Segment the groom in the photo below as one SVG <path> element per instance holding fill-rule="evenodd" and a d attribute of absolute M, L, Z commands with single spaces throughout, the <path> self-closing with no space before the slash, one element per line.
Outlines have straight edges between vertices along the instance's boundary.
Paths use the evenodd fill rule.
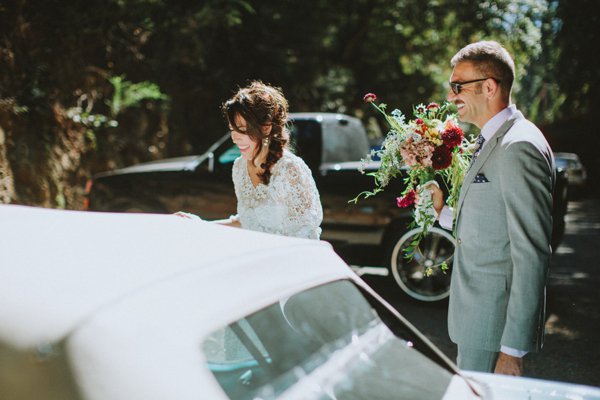
<path fill-rule="evenodd" d="M 473 124 L 481 129 L 470 168 L 465 177 L 457 206 L 456 229 L 456 245 L 450 292 L 448 324 L 450 337 L 458 346 L 457 364 L 460 369 L 492 372 L 521 376 L 523 372 L 523 356 L 528 352 L 536 352 L 542 347 L 545 321 L 545 285 L 551 253 L 550 245 L 552 226 L 551 212 L 554 181 L 554 163 L 553 154 L 543 134 L 511 104 L 511 91 L 515 75 L 515 64 L 508 52 L 497 42 L 483 41 L 464 46 L 450 61 L 454 68 L 450 81 L 451 88 L 447 98 L 456 104 L 461 121 Z M 445 206 L 440 189 L 430 187 L 440 224 L 449 230 L 452 226 L 453 211 Z"/>

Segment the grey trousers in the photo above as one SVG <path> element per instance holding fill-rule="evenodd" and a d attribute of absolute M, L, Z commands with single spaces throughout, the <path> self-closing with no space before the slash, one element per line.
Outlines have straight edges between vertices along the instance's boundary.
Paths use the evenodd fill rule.
<path fill-rule="evenodd" d="M 460 369 L 465 370 L 485 372 L 494 372 L 499 353 L 497 352 L 482 350 L 463 346 L 458 346 L 457 364 Z"/>

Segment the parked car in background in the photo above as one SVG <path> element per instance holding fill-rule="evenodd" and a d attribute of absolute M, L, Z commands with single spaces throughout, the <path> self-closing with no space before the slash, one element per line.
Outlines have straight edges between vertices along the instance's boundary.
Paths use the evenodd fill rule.
<path fill-rule="evenodd" d="M 345 115 L 328 113 L 291 113 L 291 132 L 296 153 L 303 158 L 311 170 L 319 190 L 324 211 L 322 239 L 328 241 L 340 250 L 366 245 L 372 254 L 372 264 L 362 270 L 388 274 L 391 283 L 413 298 L 423 301 L 437 301 L 446 298 L 449 293 L 450 273 L 435 267 L 446 260 L 451 270 L 454 247 L 454 239 L 450 233 L 440 228 L 432 228 L 421 244 L 421 253 L 408 261 L 404 256 L 404 251 L 420 231 L 407 228 L 412 219 L 412 210 L 397 208 L 396 198 L 404 189 L 403 179 L 399 176 L 382 192 L 375 196 L 359 200 L 356 204 L 348 202 L 360 193 L 374 188 L 374 178 L 359 172 L 360 161 L 371 151 L 364 126 L 359 119 Z M 233 160 L 241 154 L 227 132 L 202 155 L 174 158 L 132 166 L 95 175 L 87 186 L 86 209 L 99 211 L 171 213 L 181 211 L 191 212 L 207 220 L 226 218 L 236 213 L 236 199 L 231 176 Z M 554 210 L 555 229 L 553 243 L 558 246 L 564 230 L 564 214 L 566 210 L 566 191 L 562 197 L 566 181 L 563 175 L 559 174 L 557 193 Z M 380 163 L 375 160 L 365 173 L 376 171 Z M 434 273 L 428 276 L 424 271 L 432 267 Z"/>
<path fill-rule="evenodd" d="M 0 205 L 0 222 L 8 234 L 0 243 L 0 399 L 75 400 L 299 399 L 314 400 L 429 399 L 600 399 L 600 388 L 540 380 L 461 371 L 423 335 L 368 286 L 337 255 L 327 242 L 260 233 L 166 215 L 107 213 L 54 210 L 12 205 Z"/>
<path fill-rule="evenodd" d="M 579 157 L 576 153 L 560 152 L 555 152 L 554 155 L 557 166 L 562 167 L 566 169 L 568 173 L 568 179 L 569 185 L 576 188 L 580 188 L 586 185 L 587 179 L 587 173 L 586 169 L 581 162 Z"/>

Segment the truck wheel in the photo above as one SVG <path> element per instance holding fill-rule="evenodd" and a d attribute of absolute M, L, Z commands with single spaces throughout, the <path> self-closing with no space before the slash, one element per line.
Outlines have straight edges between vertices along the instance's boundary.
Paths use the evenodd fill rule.
<path fill-rule="evenodd" d="M 412 260 L 405 258 L 406 251 L 422 228 L 415 228 L 405 233 L 397 240 L 392 240 L 386 253 L 392 275 L 395 283 L 409 296 L 420 301 L 433 302 L 443 300 L 449 296 L 450 282 L 455 242 L 454 238 L 448 231 L 435 227 L 430 227 L 426 236 L 422 239 L 419 247 L 420 251 L 415 252 Z M 449 269 L 442 270 L 441 265 L 445 261 Z"/>

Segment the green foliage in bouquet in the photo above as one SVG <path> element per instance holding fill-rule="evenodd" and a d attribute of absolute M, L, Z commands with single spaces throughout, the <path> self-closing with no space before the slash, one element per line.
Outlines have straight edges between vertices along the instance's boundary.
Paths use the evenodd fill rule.
<path fill-rule="evenodd" d="M 449 194 L 447 204 L 456 210 L 461 187 L 471 159 L 470 143 L 464 138 L 464 133 L 458 124 L 456 114 L 449 113 L 450 103 L 441 104 L 431 103 L 426 106 L 421 104 L 413 108 L 415 118 L 407 121 L 405 116 L 397 109 L 387 115 L 385 104 L 375 104 L 376 96 L 368 93 L 363 100 L 370 103 L 385 116 L 390 128 L 380 150 L 373 151 L 362 160 L 360 170 L 362 174 L 375 155 L 382 160 L 377 171 L 369 174 L 375 178 L 375 188 L 371 191 L 362 192 L 352 201 L 357 202 L 361 196 L 368 198 L 383 190 L 393 178 L 404 175 L 405 189 L 397 200 L 398 207 L 410 207 L 418 199 L 414 214 L 415 218 L 409 228 L 419 226 L 423 229 L 407 249 L 406 257 L 411 259 L 419 247 L 420 240 L 426 236 L 428 228 L 435 224 L 436 216 L 430 192 L 425 188 L 431 184 L 438 185 L 435 177 L 439 175 Z M 442 269 L 448 268 L 443 264 Z"/>

